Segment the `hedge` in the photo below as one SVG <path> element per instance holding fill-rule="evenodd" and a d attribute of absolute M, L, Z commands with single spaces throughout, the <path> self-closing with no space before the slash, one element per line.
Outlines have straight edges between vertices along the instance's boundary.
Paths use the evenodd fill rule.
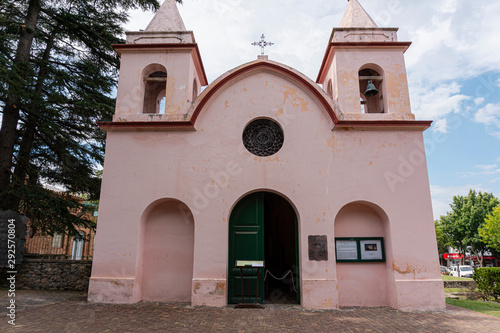
<path fill-rule="evenodd" d="M 497 301 L 500 296 L 500 267 L 489 267 L 485 268 L 480 268 L 476 269 L 474 273 L 473 278 L 477 285 L 478 290 L 487 296 L 492 297 Z"/>

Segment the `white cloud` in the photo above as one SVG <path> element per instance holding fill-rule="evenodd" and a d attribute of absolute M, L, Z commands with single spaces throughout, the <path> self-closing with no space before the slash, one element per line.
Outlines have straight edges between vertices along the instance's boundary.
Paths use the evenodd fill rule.
<path fill-rule="evenodd" d="M 477 165 L 474 167 L 478 170 L 474 171 L 463 172 L 459 174 L 460 176 L 465 177 L 481 175 L 491 176 L 494 175 L 500 175 L 500 169 L 497 164 L 493 164 L 491 165 Z"/>
<path fill-rule="evenodd" d="M 485 98 L 483 97 L 478 97 L 474 100 L 474 104 L 480 106 L 478 105 L 482 105 L 485 101 Z"/>
<path fill-rule="evenodd" d="M 487 126 L 488 132 L 494 136 L 500 139 L 500 104 L 489 103 L 485 106 L 477 111 L 474 116 L 474 121 L 481 123 Z"/>
<path fill-rule="evenodd" d="M 498 53 L 500 52 L 500 40 L 491 32 L 498 30 L 497 26 L 500 10 L 500 2 L 488 3 L 484 6 L 478 6 L 473 2 L 452 0 L 430 1 L 425 0 L 417 2 L 404 2 L 404 11 L 395 20 L 400 27 L 400 40 L 410 40 L 414 42 L 406 54 L 406 59 L 413 110 L 418 118 L 440 120 L 460 110 L 465 114 L 473 106 L 469 102 L 465 108 L 463 102 L 467 100 L 478 106 L 486 102 L 486 98 L 496 94 L 495 89 L 500 86 Z M 471 96 L 465 96 L 461 91 L 458 83 L 475 77 L 479 79 Z M 488 72 L 492 77 L 483 76 Z M 439 130 L 447 130 L 442 125 Z M 500 136 L 494 131 L 493 135 Z M 449 83 L 452 87 L 446 87 Z"/>
<path fill-rule="evenodd" d="M 475 121 L 481 123 L 488 124 L 500 127 L 500 104 L 495 104 L 489 103 L 484 107 L 478 110 L 475 115 L 474 118 Z"/>
<path fill-rule="evenodd" d="M 439 185 L 430 185 L 433 209 L 433 215 L 435 220 L 439 219 L 443 215 L 444 215 L 451 210 L 450 205 L 452 203 L 453 197 L 458 195 L 465 196 L 469 193 L 470 189 L 473 189 L 477 191 L 484 191 L 480 185 L 471 185 L 467 184 L 467 185 L 456 186 L 446 187 Z"/>
<path fill-rule="evenodd" d="M 433 125 L 433 130 L 436 131 L 444 133 L 446 133 L 448 132 L 447 125 L 447 119 L 442 119 L 435 121 Z"/>
<path fill-rule="evenodd" d="M 470 99 L 470 97 L 459 93 L 461 86 L 454 82 L 450 84 L 443 84 L 433 88 L 428 86 L 420 85 L 413 87 L 412 91 L 413 113 L 420 119 L 440 120 L 452 113 L 458 113 L 462 111 L 462 103 L 465 101 Z M 445 131 L 446 127 L 441 129 Z"/>
<path fill-rule="evenodd" d="M 493 164 L 489 165 L 476 165 L 475 167 L 485 171 L 490 170 L 497 168 L 497 165 L 496 164 Z"/>

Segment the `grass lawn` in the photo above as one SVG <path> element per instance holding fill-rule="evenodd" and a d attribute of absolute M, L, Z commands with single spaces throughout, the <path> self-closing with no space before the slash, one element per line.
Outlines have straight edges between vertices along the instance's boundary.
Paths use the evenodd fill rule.
<path fill-rule="evenodd" d="M 457 306 L 478 312 L 494 316 L 500 318 L 500 303 L 495 303 L 480 301 L 467 300 L 451 299 L 446 299 L 446 303 L 452 305 Z"/>
<path fill-rule="evenodd" d="M 474 279 L 470 278 L 466 278 L 456 277 L 445 275 L 441 275 L 443 281 L 471 281 Z"/>
<path fill-rule="evenodd" d="M 444 288 L 445 293 L 465 293 L 469 291 L 469 289 L 467 288 Z"/>

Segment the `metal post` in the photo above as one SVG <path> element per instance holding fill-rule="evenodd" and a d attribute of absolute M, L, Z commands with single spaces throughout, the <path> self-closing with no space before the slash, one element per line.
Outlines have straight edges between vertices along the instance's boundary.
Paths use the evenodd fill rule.
<path fill-rule="evenodd" d="M 242 305 L 244 302 L 243 285 L 243 276 L 242 267 L 240 267 L 240 271 L 241 283 L 241 289 L 242 301 Z"/>
<path fill-rule="evenodd" d="M 257 281 L 256 286 L 257 284 L 256 291 L 255 302 L 257 305 L 258 293 L 259 279 L 260 267 L 258 267 L 257 270 Z"/>

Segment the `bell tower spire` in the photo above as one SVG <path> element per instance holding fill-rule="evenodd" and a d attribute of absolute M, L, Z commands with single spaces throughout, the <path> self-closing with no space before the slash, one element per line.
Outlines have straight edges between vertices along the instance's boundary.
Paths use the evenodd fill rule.
<path fill-rule="evenodd" d="M 185 31 L 186 29 L 184 23 L 175 3 L 175 0 L 165 0 L 165 1 L 156 14 L 145 30 L 148 31 Z"/>
<path fill-rule="evenodd" d="M 364 9 L 361 5 L 357 0 L 348 0 L 348 4 L 343 16 L 339 24 L 339 28 L 360 27 L 370 28 L 374 28 L 378 27 L 374 20 L 370 16 Z"/>

